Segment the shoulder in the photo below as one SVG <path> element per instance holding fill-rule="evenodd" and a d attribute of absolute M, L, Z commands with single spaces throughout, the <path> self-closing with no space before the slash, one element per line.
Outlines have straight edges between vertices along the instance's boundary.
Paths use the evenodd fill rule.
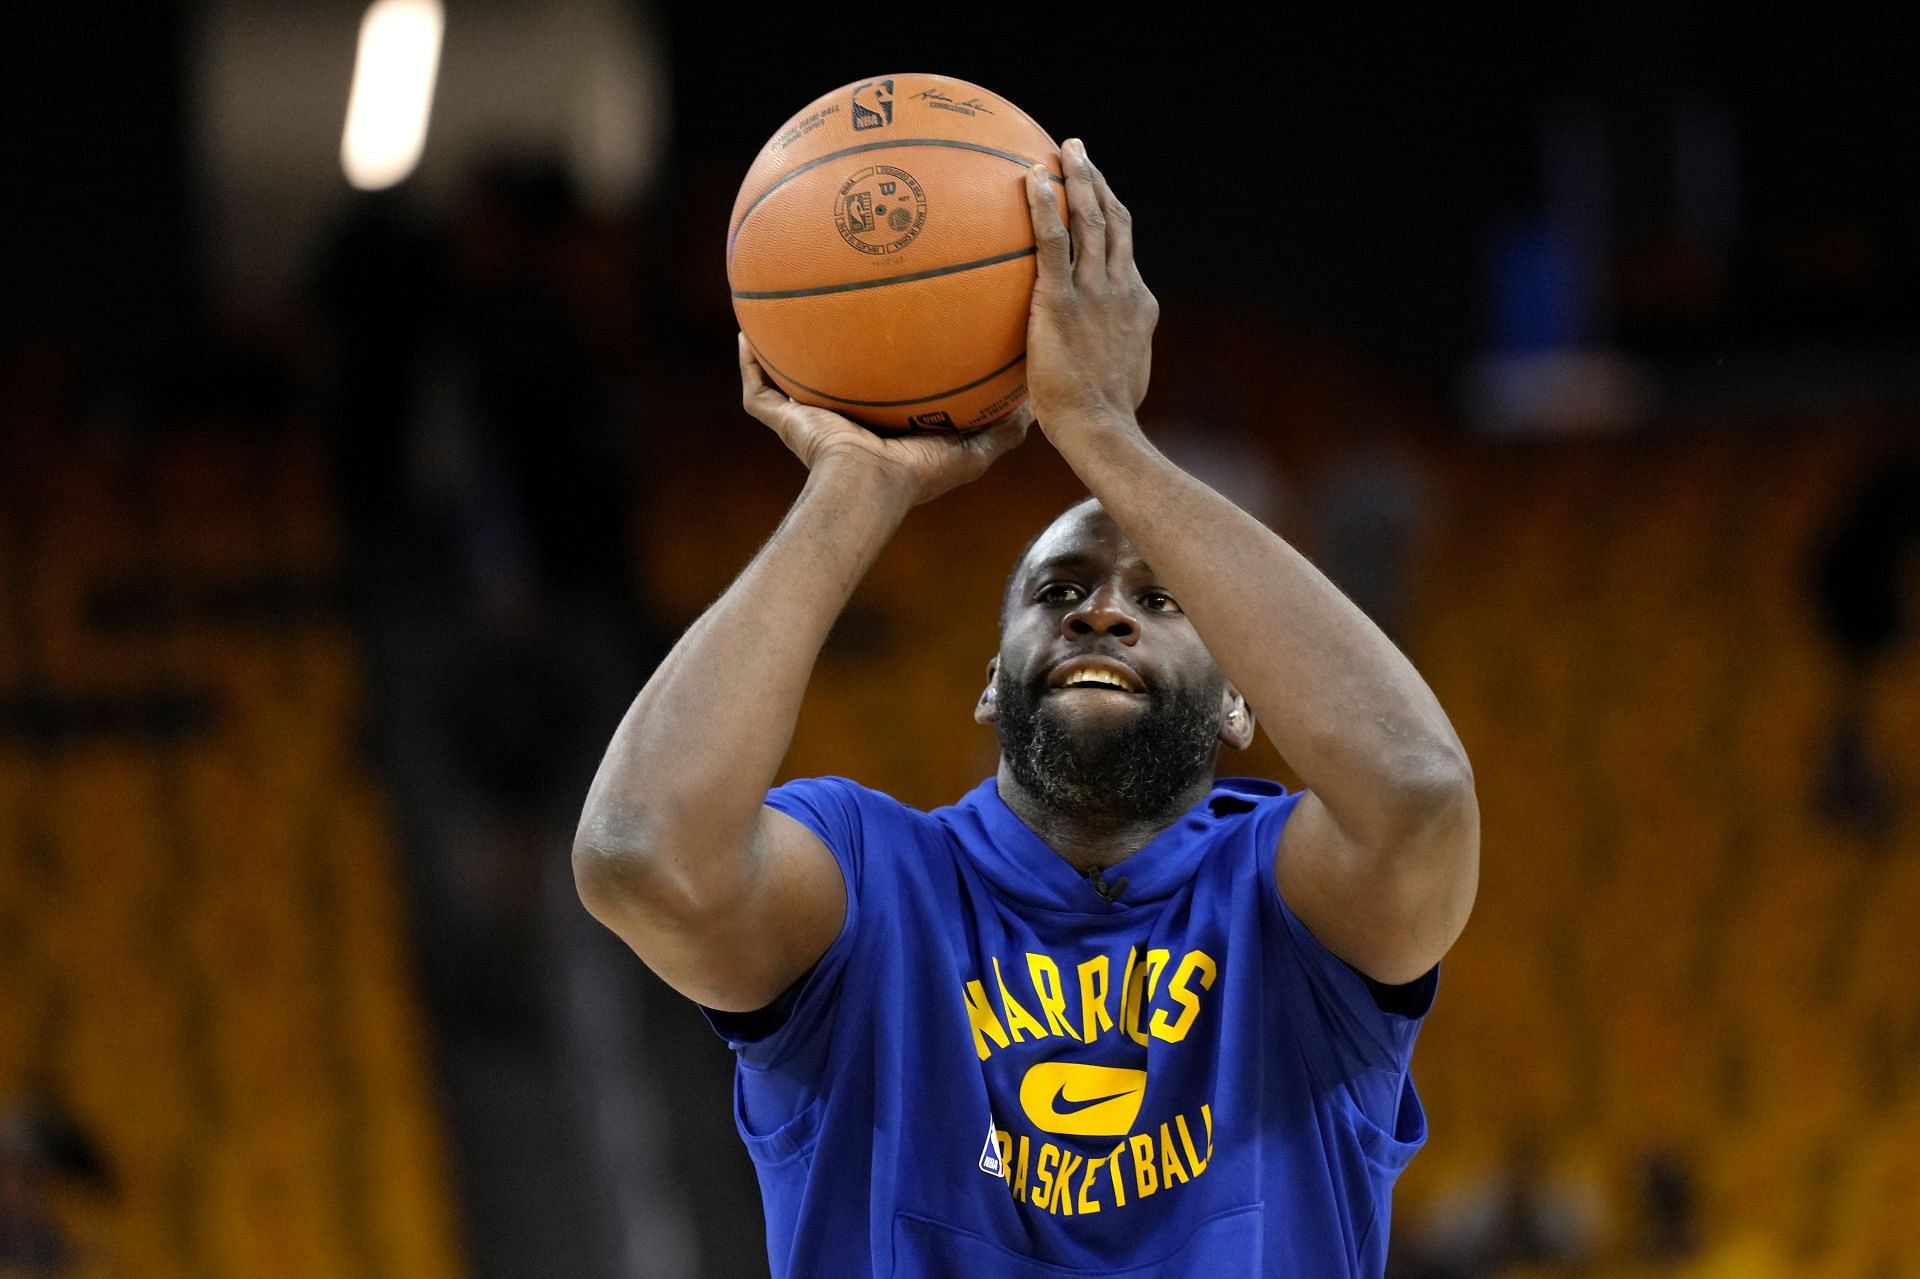
<path fill-rule="evenodd" d="M 1279 782 L 1266 779 L 1236 776 L 1218 779 L 1203 804 L 1213 838 L 1222 842 L 1248 840 L 1272 852 L 1289 817 L 1305 792 L 1289 790 Z"/>
<path fill-rule="evenodd" d="M 856 853 L 875 836 L 895 838 L 936 827 L 931 816 L 881 791 L 840 775 L 791 779 L 768 792 L 765 805 L 799 821 L 836 852 Z"/>
<path fill-rule="evenodd" d="M 886 793 L 864 785 L 853 779 L 836 774 L 791 779 L 776 786 L 768 792 L 766 803 L 773 807 L 835 809 L 875 814 L 914 810 Z"/>
<path fill-rule="evenodd" d="M 1280 835 L 1300 796 L 1276 782 L 1257 778 L 1229 777 L 1218 779 L 1205 797 L 1157 839 L 1167 871 L 1175 880 L 1188 879 L 1202 892 L 1230 891 L 1236 895 L 1256 891 L 1261 884 L 1271 885 L 1273 859 Z M 1146 887 L 1154 878 L 1151 873 L 1137 885 Z"/>

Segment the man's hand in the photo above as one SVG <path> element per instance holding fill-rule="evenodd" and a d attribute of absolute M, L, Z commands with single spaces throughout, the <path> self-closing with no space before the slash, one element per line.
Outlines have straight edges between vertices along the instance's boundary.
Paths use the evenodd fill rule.
<path fill-rule="evenodd" d="M 1037 249 L 1037 278 L 1029 324 L 1028 380 L 1032 405 L 1043 430 L 1057 446 L 1090 432 L 1135 428 L 1133 414 L 1146 395 L 1151 369 L 1151 338 L 1160 310 L 1134 262 L 1131 216 L 1090 161 L 1083 143 L 1075 138 L 1062 149 L 1068 219 L 1064 226 L 1058 207 L 1059 198 L 1043 168 L 1036 166 L 1026 180 Z"/>
<path fill-rule="evenodd" d="M 1026 406 L 995 425 L 968 434 L 923 434 L 883 437 L 831 411 L 798 403 L 769 382 L 744 334 L 738 336 L 743 405 L 753 417 L 772 428 L 811 472 L 828 463 L 870 467 L 883 484 L 893 485 L 916 506 L 981 476 L 998 457 L 1021 443 L 1034 415 Z"/>

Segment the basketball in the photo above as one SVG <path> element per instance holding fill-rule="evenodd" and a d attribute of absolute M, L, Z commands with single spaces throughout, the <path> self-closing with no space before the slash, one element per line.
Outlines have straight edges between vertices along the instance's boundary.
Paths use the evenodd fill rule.
<path fill-rule="evenodd" d="M 975 84 L 939 75 L 901 74 L 858 81 L 820 97 L 784 124 L 763 147 L 746 175 L 732 213 L 727 244 L 728 275 L 736 316 L 769 378 L 796 401 L 827 408 L 881 431 L 972 431 L 1008 415 L 1026 400 L 1025 355 L 1028 313 L 1035 276 L 1035 247 L 1023 175 L 1036 162 L 1060 177 L 1060 153 L 1055 141 L 1017 106 Z"/>

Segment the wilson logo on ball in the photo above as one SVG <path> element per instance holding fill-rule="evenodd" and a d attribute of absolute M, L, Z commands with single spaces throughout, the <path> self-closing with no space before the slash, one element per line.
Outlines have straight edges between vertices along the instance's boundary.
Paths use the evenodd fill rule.
<path fill-rule="evenodd" d="M 843 185 L 835 198 L 834 219 L 843 241 L 858 251 L 874 255 L 887 255 L 900 251 L 923 231 L 927 217 L 925 193 L 918 182 L 903 170 L 890 166 L 873 166 L 858 172 Z"/>

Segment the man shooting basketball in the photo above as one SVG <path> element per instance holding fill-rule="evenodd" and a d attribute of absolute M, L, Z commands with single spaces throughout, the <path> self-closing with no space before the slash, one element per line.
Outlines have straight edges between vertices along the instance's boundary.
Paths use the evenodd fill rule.
<path fill-rule="evenodd" d="M 1443 710 L 1411 665 L 1330 583 L 1282 540 L 1154 450 L 1133 416 L 1147 389 L 1156 306 L 1134 267 L 1130 217 L 1076 141 L 1065 148 L 1067 227 L 1043 174 L 1026 179 L 1039 259 L 1027 358 L 1033 416 L 1094 496 L 1043 530 L 1016 567 L 1003 606 L 1000 646 L 975 715 L 1000 737 L 998 773 L 952 807 L 925 814 L 841 778 L 800 780 L 771 790 L 821 644 L 852 591 L 910 507 L 978 476 L 1027 429 L 1013 421 L 972 436 L 885 438 L 772 390 L 742 339 L 743 400 L 810 468 L 805 489 L 762 552 L 662 663 L 618 728 L 587 800 L 573 859 L 583 900 L 667 982 L 700 1004 L 737 1049 L 738 1125 L 760 1173 L 774 1275 L 1031 1276 L 1125 1271 L 1160 1276 L 1380 1276 L 1393 1180 L 1426 1135 L 1408 1069 L 1415 1032 L 1476 892 L 1479 826 L 1471 770 Z M 1257 719 L 1308 789 L 1214 776 L 1219 748 L 1249 745 Z"/>

